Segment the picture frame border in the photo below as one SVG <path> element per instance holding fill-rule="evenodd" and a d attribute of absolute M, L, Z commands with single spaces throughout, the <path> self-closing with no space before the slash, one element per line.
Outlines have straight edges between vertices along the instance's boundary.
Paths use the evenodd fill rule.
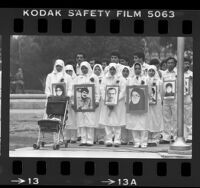
<path fill-rule="evenodd" d="M 177 92 L 176 83 L 177 85 L 176 80 L 164 80 L 163 83 L 163 99 L 166 100 L 172 100 L 176 99 L 176 94 Z M 173 98 L 172 97 L 168 98 L 170 97 L 165 97 L 165 93 L 164 90 L 165 92 L 164 85 L 165 82 L 174 82 L 175 84 L 175 94 Z"/>
<path fill-rule="evenodd" d="M 119 85 L 106 85 L 105 92 L 105 99 L 104 103 L 107 107 L 109 105 L 112 106 L 116 106 L 118 104 L 119 100 Z M 110 104 L 106 104 L 107 88 L 109 87 L 117 87 L 118 89 L 117 102 L 117 104 L 112 104 L 114 105 Z"/>
<path fill-rule="evenodd" d="M 148 85 L 133 85 L 129 86 L 126 86 L 126 113 L 147 113 L 148 111 L 149 99 L 148 95 L 149 97 L 148 92 Z M 145 108 L 144 110 L 140 110 L 130 111 L 129 108 L 129 89 L 132 88 L 143 88 L 146 94 L 145 97 L 145 101 L 147 101 L 145 104 Z"/>
<path fill-rule="evenodd" d="M 94 84 L 75 84 L 74 87 L 74 111 L 77 112 L 95 112 L 95 88 Z M 92 107 L 94 108 L 90 109 L 86 109 L 82 110 L 77 109 L 77 99 L 76 101 L 77 96 L 76 92 L 77 88 L 78 88 L 81 87 L 91 87 L 92 89 Z"/>
<path fill-rule="evenodd" d="M 185 80 L 187 79 L 188 81 L 188 86 L 189 84 L 188 88 L 188 92 L 183 94 L 185 95 L 184 96 L 192 94 L 191 93 L 191 88 L 192 78 L 190 77 L 186 77 Z M 185 86 L 185 85 L 184 84 L 184 86 Z"/>

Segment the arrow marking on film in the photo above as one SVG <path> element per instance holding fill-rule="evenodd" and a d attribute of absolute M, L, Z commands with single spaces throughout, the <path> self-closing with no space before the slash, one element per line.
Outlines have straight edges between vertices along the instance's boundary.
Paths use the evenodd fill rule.
<path fill-rule="evenodd" d="M 19 180 L 11 180 L 11 182 L 21 184 L 25 182 L 26 181 L 20 178 L 17 179 Z"/>
<path fill-rule="evenodd" d="M 100 181 L 103 183 L 107 183 L 109 185 L 114 184 L 112 183 L 116 183 L 114 182 L 116 181 L 109 179 L 105 181 Z"/>

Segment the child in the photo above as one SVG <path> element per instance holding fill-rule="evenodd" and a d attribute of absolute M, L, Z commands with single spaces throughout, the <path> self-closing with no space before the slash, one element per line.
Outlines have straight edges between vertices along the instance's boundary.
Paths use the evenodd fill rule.
<path fill-rule="evenodd" d="M 104 145 L 105 129 L 104 127 L 99 125 L 99 120 L 101 108 L 103 101 L 102 102 L 101 92 L 100 94 L 100 99 L 99 106 L 96 110 L 95 112 L 96 114 L 96 121 L 95 119 L 97 126 L 95 127 L 97 127 L 95 131 L 95 142 L 97 142 L 101 145 Z M 103 77 L 104 74 L 102 66 L 99 64 L 95 64 L 93 69 L 93 73 L 98 77 L 100 87 L 101 89 L 101 84 Z"/>
<path fill-rule="evenodd" d="M 125 124 L 125 98 L 126 82 L 124 78 L 120 76 L 119 78 L 117 75 L 117 64 L 115 63 L 110 63 L 108 67 L 108 72 L 102 81 L 101 93 L 102 95 L 103 103 L 100 114 L 99 124 L 105 126 L 106 138 L 106 146 L 110 148 L 113 144 L 113 133 L 114 135 L 114 146 L 118 148 L 121 142 L 121 127 L 126 125 Z M 105 98 L 106 86 L 108 85 L 118 85 L 119 87 L 119 97 L 118 102 L 116 106 L 108 105 L 105 104 Z M 109 90 L 111 95 L 112 90 Z"/>
<path fill-rule="evenodd" d="M 134 141 L 134 147 L 136 147 L 136 148 L 141 146 L 142 148 L 146 148 L 147 146 L 148 136 L 148 132 L 146 127 L 147 121 L 147 113 L 127 113 L 126 116 L 126 129 L 128 129 L 132 131 L 132 133 Z M 142 73 L 142 67 L 140 63 L 135 63 L 133 69 L 134 67 L 134 76 L 129 79 L 127 85 L 131 86 L 134 85 L 146 85 L 146 78 Z"/>
<path fill-rule="evenodd" d="M 68 118 L 66 122 L 66 124 L 65 137 L 67 138 L 67 142 L 74 143 L 76 143 L 77 139 L 77 130 L 75 114 L 74 110 L 72 110 L 71 105 L 71 101 L 70 101 L 68 109 Z M 73 83 L 76 78 L 76 74 L 72 65 L 67 65 L 66 64 L 65 69 L 66 74 L 70 75 L 72 79 L 72 83 L 70 84 L 74 84 Z"/>
<path fill-rule="evenodd" d="M 76 112 L 76 119 L 77 127 L 80 127 L 81 141 L 80 147 L 81 146 L 92 146 L 94 142 L 94 128 L 96 128 L 96 121 L 95 123 L 96 117 L 95 112 Z M 92 70 L 89 63 L 85 61 L 80 64 L 80 66 L 81 74 L 75 79 L 74 84 L 94 84 L 95 88 L 95 106 L 98 107 L 99 105 L 100 94 L 99 89 L 99 84 L 98 77 L 92 73 Z M 82 92 L 88 92 L 87 89 L 88 88 L 82 88 Z M 74 86 L 73 89 L 74 91 Z"/>
<path fill-rule="evenodd" d="M 157 100 L 156 104 L 149 104 L 149 108 L 147 122 L 148 132 L 149 130 L 148 139 L 148 146 L 156 146 L 158 145 L 161 134 L 162 129 L 163 131 L 163 126 L 162 107 L 161 102 L 162 82 L 158 74 L 156 74 L 157 70 L 156 66 L 152 65 L 150 65 L 148 69 L 148 72 L 147 83 L 149 87 L 149 92 L 151 98 L 152 94 L 154 94 L 155 95 L 157 92 L 157 96 L 156 96 Z M 153 92 L 152 89 L 156 89 L 158 90 Z M 152 86 L 156 86 L 158 88 L 152 88 Z"/>

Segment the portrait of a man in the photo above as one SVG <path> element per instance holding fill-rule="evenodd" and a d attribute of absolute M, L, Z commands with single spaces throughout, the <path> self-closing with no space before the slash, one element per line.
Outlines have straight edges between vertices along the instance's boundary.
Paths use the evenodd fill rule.
<path fill-rule="evenodd" d="M 190 82 L 191 82 L 190 78 L 185 78 L 184 83 L 184 95 L 186 95 L 190 94 Z"/>
<path fill-rule="evenodd" d="M 127 88 L 127 111 L 128 113 L 133 112 L 147 112 L 148 99 L 147 98 L 147 86 L 130 86 L 128 87 Z"/>
<path fill-rule="evenodd" d="M 106 91 L 105 104 L 110 105 L 116 105 L 118 101 L 119 87 L 117 86 L 107 86 L 106 89 Z"/>
<path fill-rule="evenodd" d="M 94 99 L 94 85 L 92 84 L 83 84 L 81 85 L 75 85 L 74 88 L 74 97 L 75 111 L 80 112 L 85 112 L 90 111 L 90 112 L 95 110 Z"/>
<path fill-rule="evenodd" d="M 152 86 L 151 88 L 150 99 L 149 104 L 156 104 L 157 102 L 157 86 Z"/>
<path fill-rule="evenodd" d="M 169 82 L 165 81 L 164 84 L 164 99 L 174 99 L 175 97 L 175 81 L 167 81 Z"/>

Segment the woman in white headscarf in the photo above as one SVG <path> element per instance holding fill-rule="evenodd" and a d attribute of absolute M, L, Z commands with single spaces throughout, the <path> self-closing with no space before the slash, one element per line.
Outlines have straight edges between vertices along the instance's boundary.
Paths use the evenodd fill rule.
<path fill-rule="evenodd" d="M 134 147 L 140 147 L 140 146 L 144 148 L 147 147 L 148 137 L 148 132 L 146 128 L 147 120 L 147 113 L 140 113 L 132 112 L 126 114 L 126 128 L 132 131 L 132 135 L 134 140 Z M 147 77 L 142 74 L 142 67 L 140 63 L 135 63 L 133 67 L 134 72 L 134 76 L 130 77 L 130 80 L 129 78 L 127 84 L 128 86 L 137 85 L 147 85 L 146 78 Z M 142 97 L 140 96 L 145 94 L 139 89 L 136 88 L 131 91 L 131 94 L 133 94 L 139 99 L 141 98 Z M 132 103 L 128 106 L 135 106 L 130 108 L 134 108 L 139 103 L 135 103 L 131 102 Z M 143 100 L 139 100 L 139 101 L 141 105 L 142 104 L 145 102 Z"/>
<path fill-rule="evenodd" d="M 68 118 L 66 122 L 65 137 L 67 140 L 67 142 L 72 143 L 76 143 L 77 139 L 77 130 L 76 119 L 74 110 L 72 110 L 71 105 L 71 101 L 69 102 L 68 111 Z M 76 78 L 77 77 L 73 67 L 74 66 L 70 65 L 71 64 L 65 66 L 65 70 L 66 74 L 68 74 L 72 79 L 71 84 L 73 84 L 73 83 Z"/>
<path fill-rule="evenodd" d="M 147 128 L 149 132 L 148 137 L 148 145 L 151 146 L 157 146 L 159 142 L 160 137 L 163 130 L 163 122 L 162 107 L 161 103 L 162 85 L 162 81 L 158 75 L 156 66 L 154 65 L 150 65 L 148 68 L 148 70 L 147 83 L 149 87 L 149 95 L 150 99 L 148 115 L 147 122 Z M 156 104 L 152 104 L 151 102 L 152 101 Z"/>
<path fill-rule="evenodd" d="M 76 112 L 76 119 L 77 127 L 79 127 L 80 128 L 81 142 L 80 146 L 92 146 L 94 142 L 94 128 L 97 126 L 95 121 L 96 119 L 95 112 Z M 75 79 L 74 84 L 84 85 L 85 84 L 93 84 L 95 88 L 95 94 L 94 92 L 95 98 L 95 108 L 99 106 L 100 95 L 99 86 L 99 82 L 98 77 L 94 74 L 93 73 L 89 63 L 85 61 L 83 61 L 80 66 L 81 72 L 81 74 Z M 87 88 L 84 89 L 87 90 Z M 73 89 L 74 91 L 74 86 Z"/>
<path fill-rule="evenodd" d="M 95 142 L 97 142 L 102 145 L 104 144 L 105 132 L 105 131 L 104 127 L 99 125 L 99 121 L 100 113 L 103 101 L 102 102 L 101 91 L 100 93 L 100 99 L 99 106 L 96 110 L 95 115 L 96 113 L 96 121 L 95 119 L 97 126 L 97 128 L 95 130 L 95 139 L 94 137 Z M 93 73 L 97 76 L 99 80 L 99 85 L 101 89 L 101 84 L 104 74 L 104 72 L 101 64 L 95 64 L 93 68 Z"/>
<path fill-rule="evenodd" d="M 66 85 L 66 95 L 69 96 L 71 95 L 70 82 L 71 84 L 71 77 L 65 73 L 65 70 L 64 61 L 60 59 L 57 59 L 54 64 L 54 67 L 52 72 L 47 75 L 45 89 L 45 93 L 47 96 L 47 97 L 51 95 L 53 95 L 52 90 L 52 84 L 57 83 L 59 83 L 64 82 Z"/>
<path fill-rule="evenodd" d="M 122 126 L 121 133 L 121 144 L 123 145 L 127 145 L 129 142 L 129 144 L 133 144 L 133 140 L 132 133 L 130 130 L 126 129 L 125 125 L 123 128 Z M 126 86 L 128 82 L 128 79 L 129 81 L 131 75 L 130 71 L 130 67 L 128 66 L 122 66 L 121 71 L 121 76 L 125 78 L 126 80 Z"/>
<path fill-rule="evenodd" d="M 100 114 L 99 124 L 105 126 L 106 138 L 106 146 L 110 147 L 111 146 L 113 145 L 113 133 L 114 135 L 114 146 L 118 148 L 121 143 L 121 127 L 126 125 L 125 124 L 125 99 L 126 81 L 122 76 L 118 76 L 117 67 L 116 63 L 110 63 L 109 66 L 109 70 L 106 75 L 103 79 L 102 81 L 101 92 L 103 103 Z M 105 93 L 107 94 L 109 90 L 105 90 L 108 89 L 105 87 L 109 86 L 113 86 L 114 85 L 119 87 L 119 91 L 117 92 L 115 88 L 109 88 L 112 89 L 114 93 L 115 91 L 115 95 L 119 94 L 117 106 L 116 104 L 115 106 L 111 105 L 105 104 Z"/>
<path fill-rule="evenodd" d="M 60 59 L 57 59 L 54 64 L 54 67 L 52 72 L 47 75 L 45 89 L 45 93 L 47 96 L 48 97 L 52 95 L 53 95 L 52 84 L 59 83 L 65 83 L 66 85 L 66 92 L 65 90 L 66 96 L 70 97 L 71 95 L 71 77 L 65 73 L 65 70 L 64 61 Z M 58 134 L 55 133 L 54 136 L 54 143 L 58 143 Z M 44 115 L 44 118 L 48 117 L 47 116 L 46 112 Z"/>

